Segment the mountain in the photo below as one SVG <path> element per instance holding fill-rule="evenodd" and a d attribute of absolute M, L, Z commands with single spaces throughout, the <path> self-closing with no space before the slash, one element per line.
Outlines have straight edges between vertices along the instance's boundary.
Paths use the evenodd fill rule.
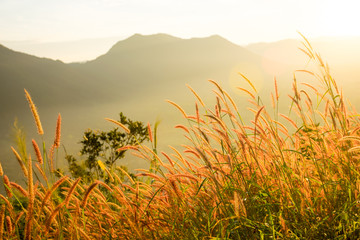
<path fill-rule="evenodd" d="M 7 113 L 23 105 L 23 89 L 25 88 L 37 98 L 40 105 L 49 106 L 69 104 L 75 101 L 79 101 L 85 98 L 86 94 L 79 90 L 85 87 L 85 90 L 94 92 L 92 87 L 85 83 L 90 83 L 88 74 L 76 70 L 71 68 L 62 62 L 44 58 L 40 58 L 33 56 L 13 51 L 1 45 L 0 46 L 0 81 L 2 87 L 0 89 L 0 102 L 4 103 L 1 109 L 2 114 Z"/>
<path fill-rule="evenodd" d="M 23 52 L 40 57 L 45 57 L 53 59 L 61 59 L 61 61 L 68 63 L 72 62 L 76 62 L 87 61 L 91 59 L 94 59 L 100 55 L 105 53 L 117 41 L 124 38 L 124 36 L 118 36 L 116 37 L 92 38 L 75 40 L 54 42 L 28 41 L 1 41 L 2 44 L 8 48 L 15 49 L 19 52 Z"/>
<path fill-rule="evenodd" d="M 273 78 L 276 76 L 281 94 L 286 97 L 285 93 L 291 86 L 293 71 L 306 66 L 306 57 L 296 48 L 302 45 L 299 41 L 287 40 L 275 43 L 259 43 L 244 47 L 232 43 L 218 35 L 202 38 L 183 39 L 164 34 L 146 35 L 137 34 L 118 42 L 104 54 L 91 61 L 66 64 L 62 62 L 44 58 L 40 58 L 11 50 L 0 45 L 0 114 L 1 118 L 0 131 L 0 160 L 6 171 L 12 170 L 14 175 L 16 162 L 8 146 L 13 145 L 11 134 L 11 127 L 16 116 L 28 134 L 28 138 L 35 136 L 39 142 L 44 140 L 47 146 L 51 145 L 58 111 L 63 115 L 62 142 L 69 153 L 75 154 L 79 149 L 79 142 L 85 129 L 108 129 L 114 126 L 105 121 L 104 117 L 117 118 L 117 113 L 122 112 L 131 119 L 154 123 L 158 117 L 162 122 L 159 128 L 159 144 L 163 146 L 180 143 L 181 135 L 172 127 L 182 121 L 178 112 L 163 100 L 170 99 L 184 107 L 185 111 L 194 111 L 194 98 L 184 84 L 189 84 L 199 93 L 206 102 L 213 103 L 213 95 L 209 94 L 214 87 L 205 80 L 213 79 L 218 82 L 240 103 L 246 100 L 234 86 L 241 86 L 248 88 L 248 84 L 237 72 L 244 73 L 267 100 L 270 92 L 273 88 Z M 38 108 L 45 132 L 45 138 L 37 137 L 32 117 L 24 96 L 24 87 L 28 90 Z M 357 69 L 350 63 L 350 59 L 355 60 L 356 56 L 343 60 L 344 66 L 352 66 L 354 75 Z M 131 167 L 141 167 L 142 162 L 130 162 Z M 246 102 L 238 105 L 246 112 Z"/>
<path fill-rule="evenodd" d="M 73 67 L 90 73 L 110 85 L 104 87 L 110 91 L 116 86 L 127 89 L 130 94 L 139 93 L 143 94 L 147 91 L 161 91 L 166 88 L 178 86 L 183 87 L 185 83 L 189 83 L 194 82 L 198 83 L 210 78 L 219 79 L 226 77 L 227 79 L 230 71 L 237 63 L 246 61 L 258 64 L 261 58 L 255 54 L 216 35 L 206 38 L 182 39 L 164 34 L 159 34 L 147 36 L 136 34 L 129 38 L 117 43 L 105 54 L 92 61 L 87 62 L 83 64 L 72 64 Z"/>
<path fill-rule="evenodd" d="M 40 58 L 22 53 L 16 52 L 0 45 L 0 132 L 0 161 L 5 171 L 12 173 L 16 173 L 18 165 L 10 150 L 10 145 L 15 146 L 13 131 L 12 131 L 14 120 L 18 118 L 19 126 L 24 127 L 28 137 L 36 137 L 33 119 L 24 95 L 24 88 L 29 91 L 39 111 L 44 127 L 48 133 L 48 137 L 43 139 L 48 141 L 54 135 L 48 131 L 54 132 L 53 130 L 57 113 L 70 109 L 73 105 L 77 105 L 79 109 L 88 104 L 94 101 L 93 96 L 98 90 L 94 87 L 95 79 L 88 74 L 72 68 L 62 62 L 44 58 Z"/>
<path fill-rule="evenodd" d="M 190 84 L 207 103 L 214 104 L 213 95 L 209 94 L 214 87 L 205 80 L 213 79 L 220 83 L 234 98 L 239 105 L 240 111 L 246 112 L 247 101 L 235 86 L 249 87 L 247 83 L 238 73 L 242 73 L 248 77 L 263 96 L 263 101 L 268 101 L 269 92 L 273 90 L 273 77 L 277 78 L 280 94 L 285 100 L 293 78 L 293 71 L 307 66 L 307 57 L 298 50 L 302 42 L 295 40 L 286 40 L 270 43 L 258 43 L 245 46 L 238 46 L 217 35 L 204 38 L 183 39 L 164 34 L 146 35 L 136 34 L 126 39 L 118 42 L 104 54 L 91 61 L 67 64 L 61 62 L 17 52 L 0 45 L 0 137 L 0 161 L 5 171 L 16 181 L 18 165 L 10 149 L 10 145 L 15 146 L 12 130 L 13 123 L 16 117 L 20 126 L 24 127 L 27 137 L 28 152 L 32 153 L 31 138 L 35 138 L 40 143 L 44 141 L 47 147 L 52 143 L 58 112 L 62 114 L 62 142 L 68 153 L 76 154 L 82 134 L 87 128 L 105 130 L 114 127 L 103 119 L 107 117 L 116 119 L 118 113 L 122 112 L 131 119 L 153 123 L 158 119 L 162 120 L 158 130 L 160 148 L 170 145 L 178 144 L 182 135 L 172 127 L 181 121 L 181 115 L 171 106 L 163 101 L 170 98 L 188 111 L 194 112 L 194 97 L 184 85 Z M 330 70 L 334 73 L 339 85 L 343 87 L 345 95 L 350 97 L 355 106 L 360 102 L 358 91 L 360 72 L 358 65 L 360 61 L 360 37 L 349 39 L 320 39 L 312 41 L 313 45 L 330 64 Z M 24 87 L 28 90 L 38 108 L 45 132 L 44 138 L 37 136 L 31 113 L 24 96 Z M 132 168 L 142 168 L 144 163 L 138 160 L 122 162 Z M 60 160 L 65 152 L 61 149 L 59 153 Z M 287 111 L 288 107 L 285 103 L 282 107 Z"/>

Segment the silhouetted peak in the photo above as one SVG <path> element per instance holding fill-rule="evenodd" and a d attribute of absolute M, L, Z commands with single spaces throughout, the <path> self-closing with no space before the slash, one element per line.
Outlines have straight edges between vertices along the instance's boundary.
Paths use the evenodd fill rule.
<path fill-rule="evenodd" d="M 217 34 L 213 35 L 212 35 L 207 38 L 210 41 L 214 42 L 216 44 L 230 45 L 239 47 L 240 46 L 236 44 L 223 37 L 219 35 L 215 35 Z"/>
<path fill-rule="evenodd" d="M 147 35 L 145 35 L 137 33 L 126 39 L 129 40 L 148 40 L 146 41 L 153 40 L 163 41 L 168 40 L 179 40 L 180 38 L 175 37 L 171 35 L 162 33 Z"/>
<path fill-rule="evenodd" d="M 182 40 L 182 39 L 166 34 L 162 34 L 162 33 L 150 35 L 145 35 L 139 34 L 137 33 L 124 40 L 117 42 L 109 51 L 109 53 L 114 52 L 120 51 L 124 49 L 128 50 L 133 49 L 144 47 L 147 47 L 155 45 L 160 45 L 177 41 Z"/>
<path fill-rule="evenodd" d="M 177 43 L 186 44 L 192 44 L 208 46 L 222 46 L 235 47 L 233 46 L 239 47 L 239 46 L 218 35 L 212 35 L 208 37 L 193 38 L 187 39 L 178 38 L 168 34 L 161 33 L 149 35 L 144 35 L 137 33 L 124 40 L 118 42 L 109 50 L 107 54 L 111 54 L 118 53 L 125 51 L 137 50 L 145 48 L 151 48 L 157 46 L 163 46 L 169 44 Z"/>
<path fill-rule="evenodd" d="M 210 36 L 207 38 L 217 40 L 228 41 L 228 40 L 219 35 L 215 34 Z"/>
<path fill-rule="evenodd" d="M 3 52 L 14 52 L 14 51 L 8 48 L 1 44 L 0 45 L 0 51 Z"/>

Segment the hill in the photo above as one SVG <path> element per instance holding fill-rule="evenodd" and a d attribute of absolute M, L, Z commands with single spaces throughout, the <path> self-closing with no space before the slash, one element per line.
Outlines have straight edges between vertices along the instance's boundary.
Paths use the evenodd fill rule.
<path fill-rule="evenodd" d="M 178 86 L 183 87 L 185 83 L 189 83 L 193 82 L 198 83 L 210 78 L 218 79 L 228 75 L 230 70 L 239 62 L 247 61 L 258 65 L 260 60 L 259 56 L 218 36 L 212 36 L 207 38 L 189 39 L 182 39 L 163 34 L 159 34 L 147 36 L 136 34 L 129 38 L 117 43 L 105 54 L 92 61 L 87 62 L 83 64 L 73 64 L 74 67 L 90 73 L 108 84 L 109 91 L 117 86 L 130 90 L 131 94 L 138 93 L 145 94 L 145 91 L 160 91 L 169 92 L 166 88 Z"/>
<path fill-rule="evenodd" d="M 35 96 L 38 100 L 39 105 L 47 107 L 61 104 L 62 105 L 71 103 L 75 101 L 79 102 L 86 97 L 86 90 L 87 91 L 92 91 L 91 94 L 95 92 L 93 86 L 89 85 L 92 81 L 89 81 L 89 75 L 71 68 L 62 62 L 44 58 L 40 58 L 33 56 L 13 51 L 1 45 L 0 46 L 0 82 L 2 87 L 0 89 L 0 99 L 1 103 L 9 103 L 3 105 L 1 109 L 2 114 L 8 113 L 23 106 L 23 89 L 25 88 Z M 85 91 L 79 91 L 84 88 Z"/>
<path fill-rule="evenodd" d="M 163 100 L 171 99 L 188 109 L 193 109 L 193 98 L 184 84 L 189 84 L 206 100 L 212 86 L 205 81 L 212 78 L 220 83 L 227 91 L 235 93 L 237 101 L 245 100 L 234 86 L 242 85 L 248 87 L 238 72 L 245 74 L 265 96 L 273 89 L 273 76 L 277 77 L 280 86 L 285 86 L 280 91 L 285 91 L 292 79 L 292 71 L 305 66 L 304 62 L 294 62 L 281 58 L 275 58 L 265 53 L 271 44 L 261 44 L 244 47 L 232 43 L 218 35 L 202 38 L 183 39 L 164 34 L 146 35 L 135 34 L 127 39 L 118 42 L 106 53 L 91 61 L 67 64 L 49 59 L 41 58 L 13 51 L 3 46 L 0 47 L 0 113 L 2 117 L 0 131 L 2 138 L 0 144 L 0 159 L 5 168 L 16 164 L 8 145 L 15 145 L 11 141 L 11 126 L 16 116 L 19 120 L 20 124 L 24 126 L 29 136 L 34 136 L 35 131 L 31 114 L 26 103 L 23 93 L 24 87 L 29 91 L 38 107 L 43 124 L 48 137 L 44 140 L 51 144 L 57 113 L 61 112 L 63 119 L 63 128 L 62 139 L 68 152 L 75 153 L 78 149 L 77 144 L 86 128 L 101 129 L 113 127 L 103 120 L 104 117 L 116 118 L 119 111 L 133 119 L 153 123 L 157 117 L 163 120 L 160 126 L 160 142 L 165 146 L 176 143 L 180 136 L 172 127 L 176 123 L 175 119 L 178 113 Z M 284 42 L 276 43 L 281 47 L 286 46 L 282 52 L 287 53 L 290 45 L 299 56 L 304 56 L 295 48 L 301 45 L 291 41 L 289 46 Z M 137 162 L 131 166 L 138 166 L 143 163 Z"/>

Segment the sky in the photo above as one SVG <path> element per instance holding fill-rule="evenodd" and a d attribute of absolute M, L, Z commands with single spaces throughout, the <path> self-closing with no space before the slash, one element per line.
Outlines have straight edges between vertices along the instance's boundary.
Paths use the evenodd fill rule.
<path fill-rule="evenodd" d="M 357 12 L 360 6 L 360 2 L 355 0 L 344 0 L 340 1 L 326 0 L 221 0 L 96 0 L 0 0 L 0 43 L 10 48 L 43 57 L 57 58 L 66 62 L 88 60 L 106 52 L 115 43 L 136 33 L 145 34 L 167 33 L 181 38 L 204 37 L 217 34 L 239 45 L 244 45 L 255 42 L 268 42 L 291 38 L 299 38 L 298 30 L 309 38 L 329 36 L 360 36 L 360 16 Z"/>

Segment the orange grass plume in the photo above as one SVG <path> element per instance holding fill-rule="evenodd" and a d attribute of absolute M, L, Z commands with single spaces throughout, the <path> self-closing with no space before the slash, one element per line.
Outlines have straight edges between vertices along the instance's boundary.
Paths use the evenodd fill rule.
<path fill-rule="evenodd" d="M 35 121 L 36 127 L 37 125 L 38 133 L 39 135 L 43 135 L 44 133 L 40 119 L 37 109 L 35 105 L 32 100 L 31 96 L 30 95 L 26 89 L 24 89 L 26 98 L 29 104 L 29 106 L 33 115 Z"/>

